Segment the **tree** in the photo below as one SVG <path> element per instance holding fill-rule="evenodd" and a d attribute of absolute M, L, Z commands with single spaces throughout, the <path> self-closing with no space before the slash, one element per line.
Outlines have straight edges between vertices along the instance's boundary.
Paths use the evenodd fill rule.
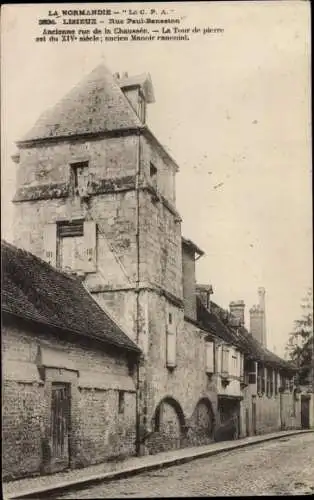
<path fill-rule="evenodd" d="M 300 319 L 295 320 L 294 325 L 294 330 L 290 333 L 288 342 L 286 348 L 291 359 L 298 367 L 299 384 L 306 385 L 312 383 L 314 386 L 314 348 L 313 325 L 313 292 L 312 288 L 309 288 L 306 295 L 302 300 L 301 305 L 302 313 Z"/>

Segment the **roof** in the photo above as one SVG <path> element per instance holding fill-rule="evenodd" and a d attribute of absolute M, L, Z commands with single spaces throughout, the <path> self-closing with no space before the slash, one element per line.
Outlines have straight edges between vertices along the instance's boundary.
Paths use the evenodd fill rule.
<path fill-rule="evenodd" d="M 251 335 L 244 326 L 238 327 L 234 327 L 230 325 L 227 315 L 225 320 L 223 320 L 225 310 L 218 305 L 211 301 L 211 309 L 209 312 L 203 304 L 199 296 L 197 296 L 197 317 L 199 322 L 203 328 L 212 332 L 219 338 L 226 342 L 235 346 L 256 361 L 261 361 L 272 366 L 290 371 L 296 371 L 296 366 L 292 363 L 284 360 L 270 351 Z"/>
<path fill-rule="evenodd" d="M 97 303 L 78 279 L 67 275 L 57 270 L 39 258 L 24 250 L 2 241 L 1 245 L 2 251 L 2 311 L 21 318 L 30 320 L 76 334 L 90 338 L 131 351 L 141 352 L 139 348 L 131 339 Z"/>
<path fill-rule="evenodd" d="M 203 256 L 205 252 L 200 249 L 196 244 L 189 239 L 182 237 L 182 244 L 188 247 L 200 256 Z"/>
<path fill-rule="evenodd" d="M 141 122 L 115 79 L 105 65 L 101 64 L 95 68 L 92 72 L 81 81 L 54 106 L 43 113 L 29 132 L 25 135 L 20 143 L 43 139 L 95 133 L 137 128 L 142 126 Z"/>
<path fill-rule="evenodd" d="M 37 141 L 51 139 L 64 139 L 79 135 L 116 132 L 120 131 L 139 130 L 158 147 L 160 152 L 174 167 L 178 171 L 179 167 L 167 150 L 158 140 L 146 124 L 142 123 L 124 93 L 122 89 L 134 86 L 139 84 L 148 102 L 154 102 L 154 94 L 150 74 L 143 74 L 132 77 L 118 79 L 107 69 L 105 65 L 101 64 L 82 80 L 54 106 L 43 112 L 29 132 L 17 143 L 18 147 Z M 18 153 L 13 156 L 18 161 Z"/>

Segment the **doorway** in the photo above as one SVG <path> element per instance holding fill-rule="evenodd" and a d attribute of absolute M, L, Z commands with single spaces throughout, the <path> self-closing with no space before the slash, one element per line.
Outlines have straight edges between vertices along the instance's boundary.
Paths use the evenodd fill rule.
<path fill-rule="evenodd" d="M 303 395 L 301 397 L 301 425 L 302 429 L 309 429 L 310 427 L 310 397 Z"/>
<path fill-rule="evenodd" d="M 66 383 L 52 383 L 51 398 L 51 469 L 54 471 L 59 471 L 68 468 L 69 464 L 69 445 L 70 423 L 70 384 Z"/>

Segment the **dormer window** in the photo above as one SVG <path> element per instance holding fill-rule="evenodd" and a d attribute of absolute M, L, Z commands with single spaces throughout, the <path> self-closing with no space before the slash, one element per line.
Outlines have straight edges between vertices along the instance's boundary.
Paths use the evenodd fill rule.
<path fill-rule="evenodd" d="M 84 197 L 87 195 L 88 181 L 88 176 L 89 170 L 88 172 L 89 161 L 81 161 L 77 162 L 71 164 L 71 176 L 70 180 L 73 194 L 77 196 Z"/>
<path fill-rule="evenodd" d="M 150 180 L 152 185 L 156 190 L 157 188 L 157 168 L 152 164 L 154 163 L 150 163 Z"/>

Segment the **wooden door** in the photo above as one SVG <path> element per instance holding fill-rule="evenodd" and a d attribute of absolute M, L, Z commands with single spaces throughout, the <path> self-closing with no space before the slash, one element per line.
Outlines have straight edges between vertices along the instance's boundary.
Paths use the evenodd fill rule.
<path fill-rule="evenodd" d="M 63 383 L 52 383 L 51 419 L 51 467 L 53 471 L 62 470 L 66 469 L 69 465 L 69 442 L 70 420 L 70 388 L 69 384 Z"/>
<path fill-rule="evenodd" d="M 309 429 L 310 425 L 310 398 L 302 396 L 301 397 L 301 425 L 302 429 Z"/>

